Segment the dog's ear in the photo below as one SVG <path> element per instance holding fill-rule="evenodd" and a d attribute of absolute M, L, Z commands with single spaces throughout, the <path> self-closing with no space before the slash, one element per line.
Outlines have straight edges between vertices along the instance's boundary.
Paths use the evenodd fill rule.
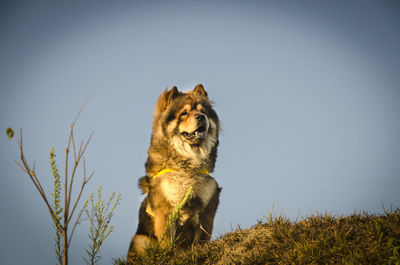
<path fill-rule="evenodd" d="M 202 84 L 198 84 L 192 91 L 192 93 L 198 95 L 207 97 L 208 95 L 204 88 Z"/>
<path fill-rule="evenodd" d="M 158 99 L 154 110 L 153 115 L 154 120 L 158 120 L 158 119 L 163 112 L 165 111 L 169 104 L 172 100 L 179 96 L 180 92 L 178 90 L 176 86 L 175 86 L 170 90 L 169 91 L 167 87 L 161 95 L 160 95 Z"/>

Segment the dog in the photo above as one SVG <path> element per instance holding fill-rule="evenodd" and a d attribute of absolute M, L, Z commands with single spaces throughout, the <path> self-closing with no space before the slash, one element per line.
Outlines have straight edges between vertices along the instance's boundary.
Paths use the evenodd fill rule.
<path fill-rule="evenodd" d="M 136 233 L 132 239 L 129 247 L 128 256 L 143 253 L 146 247 L 157 242 L 163 245 L 173 242 L 178 246 L 184 248 L 200 242 L 206 242 L 210 240 L 213 228 L 214 219 L 219 202 L 219 196 L 221 189 L 216 181 L 210 174 L 214 170 L 217 154 L 220 128 L 219 119 L 203 86 L 199 84 L 192 90 L 186 93 L 178 91 L 175 86 L 170 90 L 166 89 L 158 98 L 153 114 L 152 135 L 147 160 L 145 164 L 146 176 L 139 179 L 139 187 L 146 196 L 142 202 L 139 211 L 139 223 Z M 175 209 L 186 199 L 184 206 L 179 209 L 179 213 L 173 224 L 169 224 L 169 229 L 174 231 L 167 231 L 167 225 Z"/>

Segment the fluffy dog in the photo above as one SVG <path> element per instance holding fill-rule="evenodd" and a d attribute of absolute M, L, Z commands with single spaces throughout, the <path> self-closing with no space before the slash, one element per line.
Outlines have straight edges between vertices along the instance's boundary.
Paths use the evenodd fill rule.
<path fill-rule="evenodd" d="M 212 233 L 214 218 L 219 202 L 219 196 L 221 189 L 214 178 L 209 175 L 213 170 L 216 162 L 219 130 L 219 119 L 203 87 L 200 83 L 192 90 L 186 93 L 180 92 L 175 86 L 170 90 L 166 89 L 159 97 L 154 110 L 152 127 L 153 131 L 146 164 L 146 176 L 139 179 L 139 186 L 143 193 L 147 195 L 141 204 L 139 212 L 139 222 L 137 231 L 130 244 L 128 255 L 135 253 L 142 253 L 145 247 L 157 241 L 164 245 L 172 239 L 181 247 L 187 247 L 202 241 L 209 241 Z M 172 212 L 182 202 L 190 187 L 192 191 L 187 201 L 179 213 L 179 217 L 172 226 L 174 230 L 166 236 L 166 224 Z"/>

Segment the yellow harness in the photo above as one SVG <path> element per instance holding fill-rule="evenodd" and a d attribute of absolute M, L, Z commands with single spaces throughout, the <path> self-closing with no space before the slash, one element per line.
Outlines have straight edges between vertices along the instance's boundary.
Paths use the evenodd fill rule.
<path fill-rule="evenodd" d="M 165 168 L 167 169 L 164 169 L 160 171 L 152 177 L 153 179 L 159 177 L 159 176 L 169 172 L 174 172 L 178 171 L 170 168 Z M 199 171 L 200 174 L 209 175 L 210 175 L 210 172 L 208 170 L 204 169 L 203 169 Z"/>
<path fill-rule="evenodd" d="M 152 177 L 154 179 L 166 173 L 170 172 L 174 172 L 178 171 L 170 168 L 167 168 L 160 171 Z M 152 212 L 152 211 L 149 205 L 147 205 L 146 209 L 146 213 L 153 217 L 156 215 Z M 200 174 L 209 175 L 210 175 L 210 172 L 208 170 L 204 169 L 203 169 L 199 171 Z"/>

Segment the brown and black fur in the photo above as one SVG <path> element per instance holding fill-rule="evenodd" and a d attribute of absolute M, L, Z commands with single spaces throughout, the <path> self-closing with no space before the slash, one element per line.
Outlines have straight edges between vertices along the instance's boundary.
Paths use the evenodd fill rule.
<path fill-rule="evenodd" d="M 192 192 L 187 202 L 182 209 L 174 227 L 173 238 L 183 248 L 202 241 L 209 241 L 212 232 L 214 218 L 219 202 L 219 194 L 221 189 L 213 177 L 204 173 L 204 170 L 212 172 L 216 163 L 219 131 L 219 119 L 203 87 L 200 83 L 192 90 L 186 93 L 180 92 L 175 86 L 170 90 L 166 89 L 159 97 L 153 113 L 153 131 L 146 164 L 146 176 L 139 180 L 139 187 L 146 196 L 141 205 L 139 212 L 139 223 L 136 233 L 131 242 L 128 254 L 141 253 L 147 245 L 158 241 L 162 243 L 169 242 L 171 238 L 164 238 L 166 223 L 170 215 L 175 208 L 183 199 L 190 187 L 192 187 Z M 165 173 L 155 178 L 152 177 L 165 168 L 174 170 Z"/>

